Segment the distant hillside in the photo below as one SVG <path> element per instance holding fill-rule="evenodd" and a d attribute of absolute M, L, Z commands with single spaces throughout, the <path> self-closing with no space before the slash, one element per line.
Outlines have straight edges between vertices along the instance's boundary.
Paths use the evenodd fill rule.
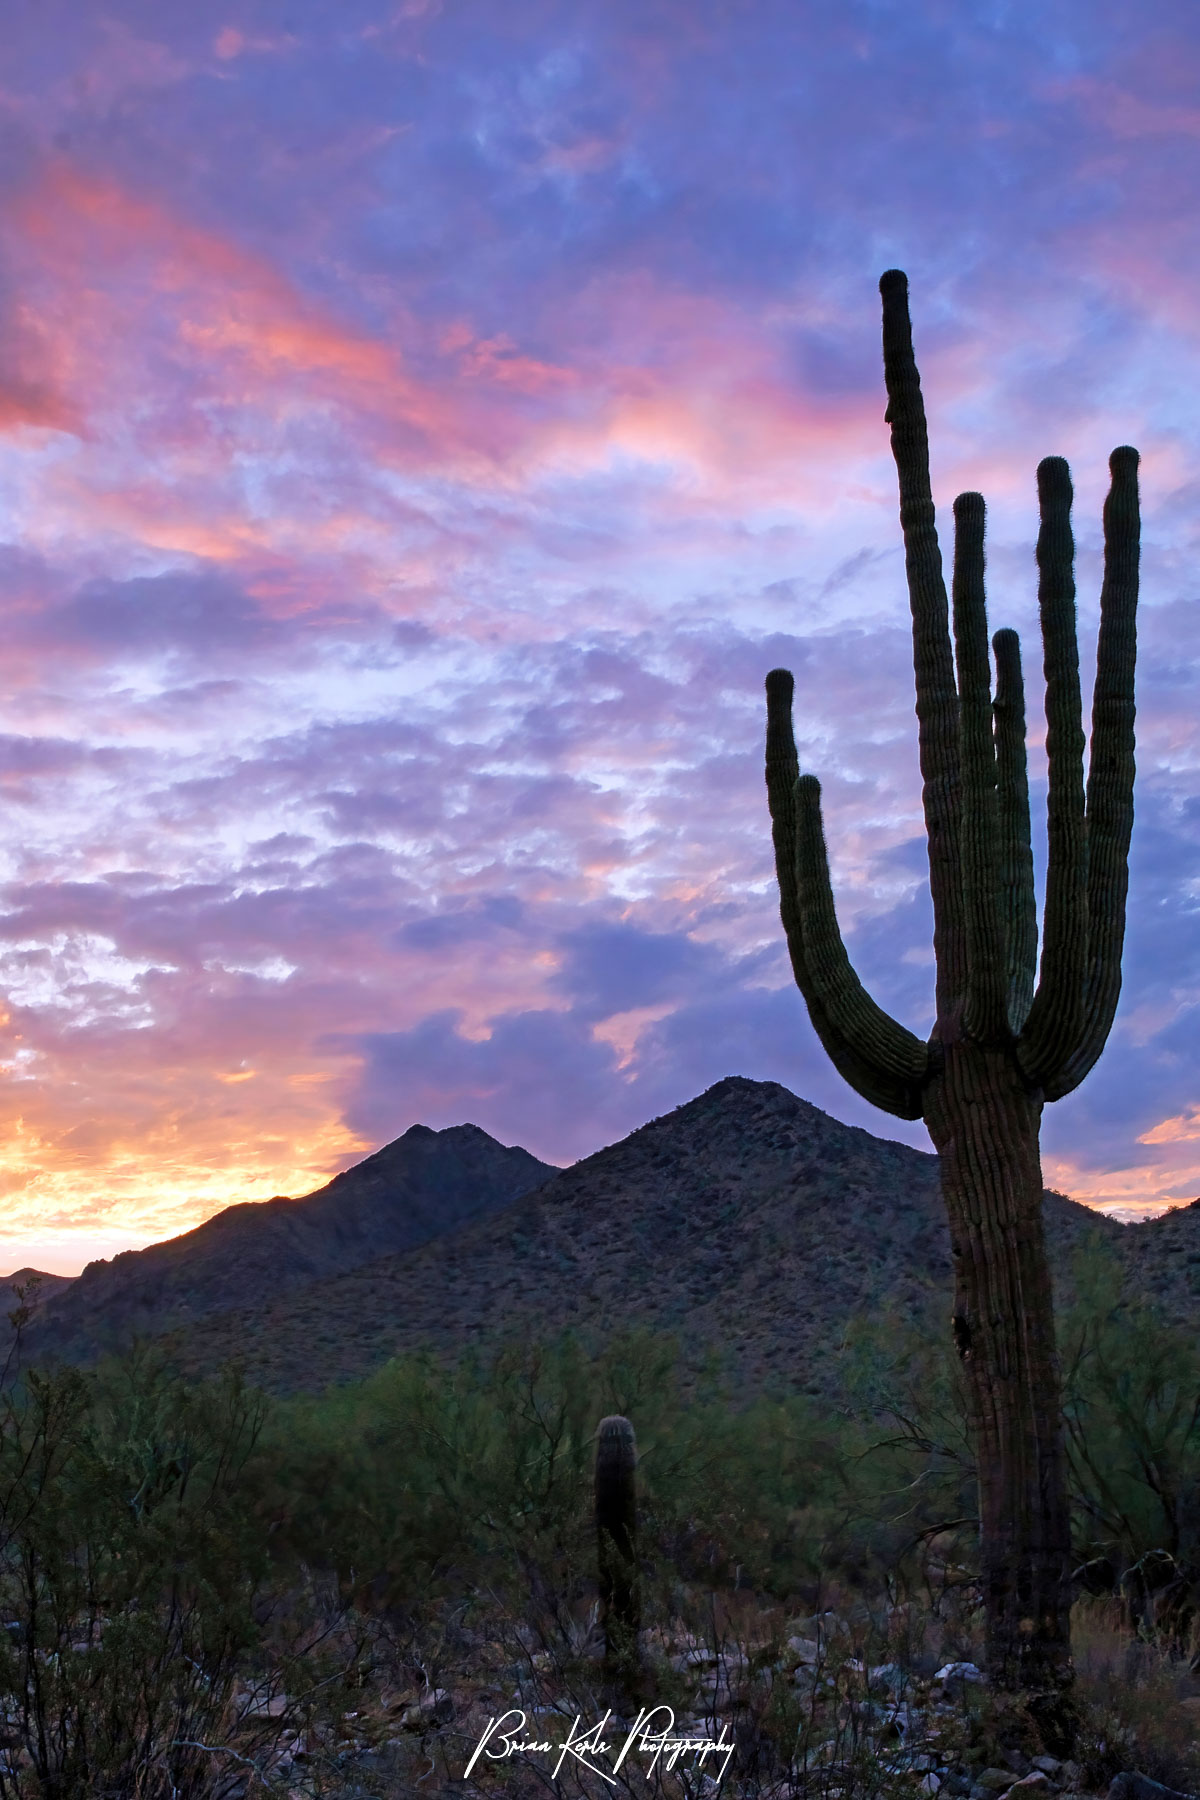
<path fill-rule="evenodd" d="M 935 1157 L 841 1124 L 778 1085 L 729 1077 L 691 1102 L 555 1176 L 523 1198 L 405 1254 L 386 1256 L 280 1297 L 270 1293 L 251 1309 L 202 1322 L 171 1340 L 183 1365 L 198 1373 L 236 1355 L 254 1379 L 277 1389 L 313 1388 L 365 1372 L 393 1354 L 422 1345 L 450 1351 L 504 1330 L 546 1333 L 571 1324 L 604 1333 L 635 1323 L 676 1330 L 688 1354 L 713 1344 L 729 1351 L 746 1382 L 773 1380 L 814 1390 L 822 1386 L 849 1319 L 865 1310 L 910 1313 L 932 1301 L 949 1312 L 950 1254 Z M 1090 1232 L 1119 1247 L 1130 1229 L 1051 1192 L 1046 1198 L 1046 1230 L 1060 1277 L 1074 1245 Z"/>
<path fill-rule="evenodd" d="M 38 1270 L 31 1267 L 24 1267 L 6 1276 L 0 1277 L 0 1287 L 5 1305 L 0 1305 L 0 1316 L 6 1311 L 11 1311 L 19 1304 L 16 1289 L 20 1287 L 26 1290 L 24 1303 L 35 1310 L 72 1285 L 76 1277 L 65 1276 Z"/>
<path fill-rule="evenodd" d="M 253 1315 L 307 1284 L 416 1247 L 437 1235 L 504 1206 L 559 1172 L 522 1149 L 503 1147 L 478 1127 L 469 1124 L 438 1131 L 419 1125 L 304 1199 L 282 1198 L 230 1206 L 193 1231 L 147 1248 L 89 1264 L 77 1279 L 44 1278 L 62 1284 L 41 1304 L 27 1334 L 26 1357 L 54 1355 L 83 1360 L 134 1335 L 155 1335 L 226 1309 L 247 1309 Z"/>
<path fill-rule="evenodd" d="M 1179 1207 L 1148 1222 L 1127 1227 L 1120 1242 L 1130 1277 L 1129 1290 L 1152 1298 L 1169 1320 L 1200 1330 L 1200 1199 Z"/>

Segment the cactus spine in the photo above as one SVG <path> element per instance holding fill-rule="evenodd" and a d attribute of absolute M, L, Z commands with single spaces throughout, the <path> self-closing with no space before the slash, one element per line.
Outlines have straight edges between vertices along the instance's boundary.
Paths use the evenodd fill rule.
<path fill-rule="evenodd" d="M 636 1437 L 631 1422 L 619 1414 L 602 1418 L 597 1431 L 594 1496 L 598 1554 L 599 1594 L 607 1664 L 613 1674 L 628 1675 L 637 1663 L 640 1602 L 637 1563 Z"/>
<path fill-rule="evenodd" d="M 783 924 L 796 980 L 819 1038 L 838 1071 L 868 1100 L 900 1118 L 924 1118 L 939 1157 L 956 1280 L 953 1335 L 969 1374 L 978 1480 L 988 1662 L 998 1685 L 1030 1691 L 1034 1714 L 1070 1731 L 1070 1535 L 1050 1280 L 1043 1239 L 1039 1132 L 1042 1104 L 1071 1092 L 1094 1065 L 1108 1036 L 1119 997 L 1134 776 L 1134 661 L 1139 549 L 1138 452 L 1126 446 L 1113 450 L 1104 519 L 1105 558 L 1088 777 L 1084 784 L 1068 466 L 1056 456 L 1039 464 L 1039 597 L 1046 686 L 1049 854 L 1040 978 L 1025 749 L 1024 698 L 1017 636 L 1005 629 L 993 637 L 997 687 L 991 691 L 984 589 L 984 501 L 965 493 L 954 502 L 953 647 L 929 475 L 926 421 L 912 345 L 906 275 L 894 269 L 882 276 L 884 366 L 912 617 L 919 746 L 934 918 L 937 1017 L 926 1043 L 879 1009 L 860 984 L 842 942 L 834 909 L 816 778 L 799 772 L 791 719 L 793 679 L 785 669 L 768 674 L 767 779 Z"/>

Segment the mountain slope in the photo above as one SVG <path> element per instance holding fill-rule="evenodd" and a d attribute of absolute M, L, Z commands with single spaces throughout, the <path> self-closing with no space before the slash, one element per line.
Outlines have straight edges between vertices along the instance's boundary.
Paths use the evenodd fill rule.
<path fill-rule="evenodd" d="M 518 1147 L 504 1147 L 475 1125 L 462 1125 L 438 1132 L 417 1124 L 404 1135 L 305 1198 L 233 1205 L 182 1236 L 87 1266 L 73 1283 L 45 1299 L 27 1335 L 26 1357 L 47 1353 L 81 1359 L 138 1334 L 156 1334 L 228 1308 L 258 1309 L 269 1295 L 274 1301 L 311 1282 L 417 1246 L 441 1232 L 455 1230 L 478 1215 L 506 1205 L 559 1171 Z"/>
<path fill-rule="evenodd" d="M 0 1278 L 0 1288 L 12 1294 L 12 1304 L 18 1303 L 15 1291 L 19 1286 L 27 1289 L 27 1304 L 39 1305 L 69 1287 L 76 1278 L 39 1270 L 26 1266 Z"/>
<path fill-rule="evenodd" d="M 934 1157 L 841 1124 L 778 1085 L 730 1077 L 683 1107 L 560 1173 L 515 1203 L 406 1253 L 382 1258 L 239 1314 L 200 1323 L 171 1341 L 183 1365 L 198 1373 L 236 1354 L 254 1379 L 280 1389 L 311 1388 L 363 1373 L 397 1352 L 425 1345 L 448 1351 L 504 1330 L 550 1332 L 571 1324 L 603 1333 L 634 1323 L 677 1330 L 688 1353 L 712 1344 L 729 1350 L 743 1379 L 756 1384 L 772 1378 L 802 1387 L 819 1388 L 849 1318 L 868 1309 L 910 1313 L 932 1301 L 949 1308 L 951 1258 Z M 1091 1232 L 1118 1245 L 1127 1229 L 1057 1194 L 1046 1195 L 1046 1218 L 1052 1258 L 1061 1273 L 1073 1247 Z"/>
<path fill-rule="evenodd" d="M 1195 1330 L 1200 1329 L 1200 1199 L 1185 1206 L 1181 1205 L 1151 1221 L 1127 1228 L 1122 1242 L 1125 1262 L 1129 1273 L 1128 1290 L 1151 1298 L 1167 1319 Z"/>

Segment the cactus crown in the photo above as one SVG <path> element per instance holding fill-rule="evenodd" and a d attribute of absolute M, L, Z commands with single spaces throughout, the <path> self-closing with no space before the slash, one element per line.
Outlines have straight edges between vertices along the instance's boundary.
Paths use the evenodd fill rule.
<path fill-rule="evenodd" d="M 612 1415 L 601 1420 L 596 1433 L 595 1502 L 597 1527 L 619 1541 L 633 1529 L 635 1517 L 635 1477 L 637 1453 L 634 1429 L 628 1417 Z"/>

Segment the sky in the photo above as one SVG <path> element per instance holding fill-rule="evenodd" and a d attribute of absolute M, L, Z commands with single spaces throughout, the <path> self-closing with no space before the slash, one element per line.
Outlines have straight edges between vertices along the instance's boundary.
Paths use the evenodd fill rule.
<path fill-rule="evenodd" d="M 793 669 L 801 765 L 821 778 L 837 906 L 853 961 L 876 999 L 924 1037 L 932 1024 L 933 971 L 908 609 L 880 356 L 879 274 L 907 270 L 943 537 L 959 490 L 987 496 L 989 625 L 1017 627 L 1025 653 L 1038 881 L 1044 861 L 1044 731 L 1034 555 L 1037 461 L 1058 453 L 1073 469 L 1084 714 L 1090 710 L 1108 452 L 1140 448 L 1143 521 L 1136 804 L 1122 1002 L 1101 1063 L 1043 1122 L 1046 1184 L 1130 1218 L 1200 1195 L 1200 222 L 1200 25 L 1186 0 L 604 0 L 70 0 L 5 0 L 0 65 L 0 1265 L 64 1271 L 189 1228 L 232 1201 L 307 1192 L 411 1126 L 472 1122 L 557 1164 L 588 1154 L 732 1074 L 779 1081 L 844 1121 L 929 1149 L 926 1131 L 873 1110 L 832 1071 L 812 1032 L 782 947 L 763 782 L 763 676 Z"/>

